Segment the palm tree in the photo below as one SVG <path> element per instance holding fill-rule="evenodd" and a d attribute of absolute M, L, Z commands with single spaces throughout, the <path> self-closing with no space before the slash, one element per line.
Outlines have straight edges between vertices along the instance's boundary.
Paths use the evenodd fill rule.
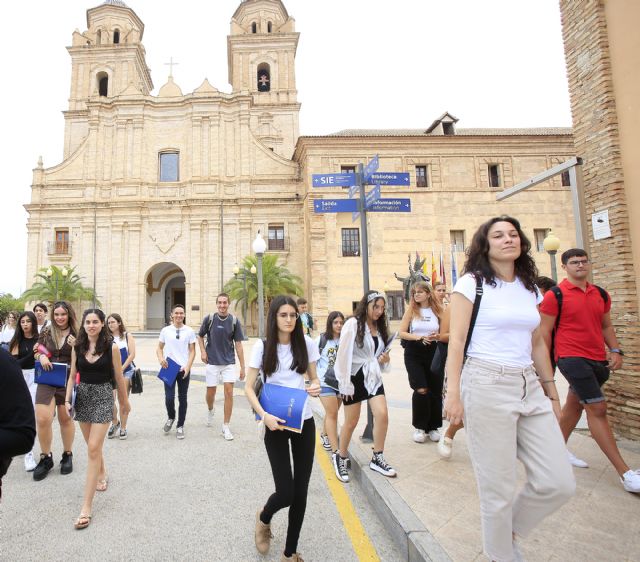
<path fill-rule="evenodd" d="M 59 300 L 65 300 L 70 302 L 89 301 L 95 301 L 99 307 L 100 303 L 95 297 L 94 289 L 83 286 L 81 278 L 75 271 L 75 266 L 69 268 L 65 267 L 61 268 L 53 265 L 47 268 L 41 268 L 35 276 L 36 282 L 19 297 L 26 301 L 41 301 L 53 303 Z"/>
<path fill-rule="evenodd" d="M 263 281 L 263 290 L 267 308 L 273 297 L 282 294 L 303 295 L 302 279 L 298 276 L 291 273 L 286 267 L 277 264 L 278 255 L 272 254 L 264 254 L 262 259 Z M 224 287 L 224 292 L 228 293 L 231 299 L 243 308 L 246 301 L 248 308 L 257 303 L 258 295 L 257 273 L 251 273 L 252 266 L 257 266 L 257 256 L 250 255 L 244 258 L 239 276 L 229 279 Z M 243 277 L 246 276 L 246 294 Z"/>

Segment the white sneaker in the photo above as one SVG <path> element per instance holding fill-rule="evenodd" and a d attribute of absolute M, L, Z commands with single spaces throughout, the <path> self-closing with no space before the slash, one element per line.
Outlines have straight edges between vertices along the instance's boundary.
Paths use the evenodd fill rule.
<path fill-rule="evenodd" d="M 433 442 L 439 442 L 441 436 L 438 430 L 432 430 L 428 432 L 429 439 Z"/>
<path fill-rule="evenodd" d="M 24 460 L 24 464 L 25 470 L 26 472 L 30 472 L 34 471 L 37 465 L 32 452 L 30 451 L 25 455 Z"/>
<path fill-rule="evenodd" d="M 623 486 L 626 491 L 634 493 L 640 493 L 640 470 L 636 470 L 634 471 L 630 470 L 623 474 L 623 475 L 620 479 Z"/>
<path fill-rule="evenodd" d="M 213 420 L 215 412 L 215 408 L 214 408 L 210 410 L 209 409 L 207 414 L 206 425 L 207 427 L 211 427 L 213 423 Z"/>
<path fill-rule="evenodd" d="M 225 440 L 230 441 L 234 439 L 234 437 L 230 429 L 228 424 L 223 424 L 222 428 L 222 432 L 221 432 L 224 437 Z"/>
<path fill-rule="evenodd" d="M 426 432 L 423 430 L 419 429 L 415 429 L 414 433 L 413 434 L 413 441 L 417 443 L 424 443 L 426 440 Z"/>
<path fill-rule="evenodd" d="M 439 441 L 437 447 L 438 452 L 441 458 L 445 460 L 449 460 L 452 455 L 452 450 L 453 440 L 447 437 L 444 432 L 443 432 Z"/>
<path fill-rule="evenodd" d="M 182 426 L 178 427 L 177 426 L 176 435 L 177 439 L 181 440 L 185 438 L 185 435 L 184 430 Z"/>
<path fill-rule="evenodd" d="M 321 433 L 320 435 L 321 443 L 324 449 L 328 451 L 331 451 L 331 445 L 327 434 L 325 434 Z"/>
<path fill-rule="evenodd" d="M 582 468 L 588 468 L 589 466 L 587 462 L 575 456 L 572 452 L 567 449 L 567 453 L 568 459 L 571 465 L 575 467 Z"/>

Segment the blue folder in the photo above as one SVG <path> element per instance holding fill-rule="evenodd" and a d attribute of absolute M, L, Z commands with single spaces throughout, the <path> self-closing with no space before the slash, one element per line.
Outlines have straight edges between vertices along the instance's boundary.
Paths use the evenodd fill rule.
<path fill-rule="evenodd" d="M 167 368 L 161 368 L 158 374 L 158 378 L 170 386 L 174 384 L 179 372 L 183 368 L 170 358 L 168 357 L 164 359 L 166 359 L 168 366 Z"/>
<path fill-rule="evenodd" d="M 53 369 L 48 371 L 43 368 L 41 362 L 36 360 L 35 365 L 34 381 L 38 384 L 44 384 L 56 387 L 65 387 L 67 379 L 68 367 L 67 363 L 51 363 Z"/>
<path fill-rule="evenodd" d="M 306 403 L 308 399 L 308 394 L 305 390 L 268 383 L 263 386 L 259 399 L 260 404 L 266 412 L 286 421 L 282 425 L 285 429 L 299 433 L 302 431 L 302 426 L 304 422 L 304 412 Z M 260 418 L 256 414 L 256 420 Z"/>
<path fill-rule="evenodd" d="M 121 363 L 123 366 L 128 357 L 128 352 L 126 348 L 120 348 Z"/>

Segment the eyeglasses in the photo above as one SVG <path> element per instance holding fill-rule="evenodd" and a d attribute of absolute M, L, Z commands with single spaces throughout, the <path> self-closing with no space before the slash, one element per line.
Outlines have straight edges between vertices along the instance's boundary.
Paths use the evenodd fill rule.
<path fill-rule="evenodd" d="M 180 338 L 180 329 L 177 329 L 176 332 L 176 339 L 179 340 Z"/>
<path fill-rule="evenodd" d="M 278 313 L 278 315 L 277 316 L 282 319 L 286 319 L 288 318 L 297 320 L 300 316 L 298 313 Z"/>
<path fill-rule="evenodd" d="M 567 262 L 568 265 L 574 266 L 578 266 L 582 265 L 585 266 L 589 264 L 589 260 L 585 259 L 584 260 L 572 261 Z"/>

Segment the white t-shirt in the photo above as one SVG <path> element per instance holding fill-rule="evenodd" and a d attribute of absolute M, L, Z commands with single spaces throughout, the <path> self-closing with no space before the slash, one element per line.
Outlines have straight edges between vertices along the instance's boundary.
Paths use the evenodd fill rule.
<path fill-rule="evenodd" d="M 278 365 L 277 370 L 266 378 L 265 382 L 291 388 L 305 389 L 305 376 L 290 368 L 293 362 L 293 357 L 290 344 L 277 344 Z M 253 346 L 248 366 L 260 370 L 262 366 L 262 361 L 264 349 L 264 345 L 262 340 L 258 340 Z M 309 363 L 317 362 L 319 358 L 318 346 L 310 337 L 305 335 Z M 308 400 L 305 407 L 304 416 L 305 420 L 312 417 L 312 412 L 310 403 Z"/>
<path fill-rule="evenodd" d="M 127 356 L 128 354 L 128 348 L 127 335 L 125 331 L 124 336 L 114 335 L 114 342 L 118 346 L 119 350 L 123 349 L 127 349 Z M 128 372 L 134 369 L 131 362 L 125 372 Z"/>
<path fill-rule="evenodd" d="M 535 293 L 528 291 L 517 277 L 514 282 L 506 282 L 496 279 L 496 288 L 483 282 L 483 293 L 475 325 L 467 352 L 468 356 L 495 362 L 506 366 L 523 367 L 532 365 L 532 334 L 540 323 L 540 316 L 536 306 L 543 300 L 537 288 Z M 476 301 L 476 279 L 470 274 L 465 274 L 455 285 L 454 292 L 460 293 L 472 302 Z"/>
<path fill-rule="evenodd" d="M 411 321 L 411 333 L 421 336 L 426 336 L 434 332 L 439 332 L 439 322 L 438 318 L 431 308 L 427 307 L 428 308 L 420 308 L 420 318 L 413 317 Z"/>
<path fill-rule="evenodd" d="M 163 328 L 160 333 L 159 341 L 165 344 L 163 349 L 163 353 L 165 358 L 169 357 L 183 368 L 188 363 L 189 351 L 189 345 L 196 342 L 196 338 L 195 333 L 191 327 L 184 325 L 178 329 L 172 324 Z M 179 331 L 179 338 L 176 336 Z"/>

